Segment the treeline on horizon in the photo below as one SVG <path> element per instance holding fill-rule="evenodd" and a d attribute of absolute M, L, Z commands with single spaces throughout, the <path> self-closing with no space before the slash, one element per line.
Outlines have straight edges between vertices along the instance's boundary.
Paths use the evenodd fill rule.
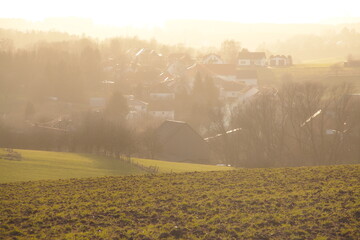
<path fill-rule="evenodd" d="M 275 54 L 293 55 L 295 63 L 303 61 L 328 58 L 345 59 L 350 56 L 360 58 L 360 41 L 359 24 L 320 25 L 272 24 L 242 24 L 221 22 L 183 21 L 170 23 L 165 29 L 155 31 L 155 29 L 153 34 L 140 34 L 149 31 L 145 29 L 136 31 L 130 34 L 125 34 L 131 38 L 155 39 L 168 45 L 182 45 L 186 42 L 185 46 L 195 48 L 203 53 L 213 52 L 225 39 L 233 39 L 241 43 L 244 48 L 250 48 L 250 50 L 263 51 L 270 55 Z M 40 41 L 46 41 L 48 42 L 74 40 L 86 36 L 83 34 L 82 36 L 71 34 L 65 32 L 66 28 L 61 31 L 52 30 L 48 32 L 35 30 L 27 30 L 23 27 L 21 31 L 0 28 L 0 39 L 10 41 L 13 48 L 27 48 Z M 6 24 L 6 18 L 4 26 L 18 26 L 15 24 Z M 274 28 L 272 33 L 268 33 L 268 28 Z M 212 31 L 208 31 L 209 26 L 213 26 Z M 187 32 L 187 36 L 182 36 L 185 30 Z M 80 28 L 78 32 L 84 32 Z"/>

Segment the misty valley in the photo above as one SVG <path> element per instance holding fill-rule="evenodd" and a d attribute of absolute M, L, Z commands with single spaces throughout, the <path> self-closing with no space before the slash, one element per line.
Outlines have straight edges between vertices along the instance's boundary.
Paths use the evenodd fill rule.
<path fill-rule="evenodd" d="M 360 239 L 360 24 L 251 24 L 214 21 L 178 20 L 169 22 L 160 29 L 102 27 L 77 18 L 65 20 L 57 19 L 40 22 L 0 18 L 0 239 L 318 239 Z M 128 34 L 111 34 L 126 30 Z"/>

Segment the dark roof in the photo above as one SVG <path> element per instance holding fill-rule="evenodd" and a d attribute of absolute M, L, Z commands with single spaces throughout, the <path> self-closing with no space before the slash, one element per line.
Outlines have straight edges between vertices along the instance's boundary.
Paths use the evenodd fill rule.
<path fill-rule="evenodd" d="M 238 79 L 249 79 L 249 78 L 253 79 L 257 79 L 258 75 L 257 77 L 257 71 L 253 70 L 241 70 L 236 72 L 236 75 Z"/>
<path fill-rule="evenodd" d="M 160 141 L 166 141 L 168 140 L 177 134 L 178 131 L 185 128 L 189 129 L 193 133 L 192 135 L 202 141 L 204 141 L 204 140 L 190 125 L 185 122 L 181 121 L 167 120 L 163 122 L 157 130 L 157 137 L 158 135 Z"/>
<path fill-rule="evenodd" d="M 208 162 L 209 158 L 209 148 L 207 144 L 201 136 L 192 128 L 188 124 L 184 122 L 176 121 L 170 121 L 166 121 L 156 130 L 155 135 L 157 139 L 161 145 L 161 153 L 159 154 L 159 158 L 164 160 L 173 161 L 181 161 L 203 163 Z"/>
<path fill-rule="evenodd" d="M 172 136 L 182 127 L 189 127 L 187 123 L 181 121 L 177 121 L 167 120 L 168 121 L 164 121 L 162 125 L 158 128 L 157 133 L 160 138 L 160 140 L 165 140 Z"/>
<path fill-rule="evenodd" d="M 238 58 L 243 59 L 259 59 L 266 58 L 265 52 L 250 52 L 246 50 L 241 51 L 238 55 Z"/>

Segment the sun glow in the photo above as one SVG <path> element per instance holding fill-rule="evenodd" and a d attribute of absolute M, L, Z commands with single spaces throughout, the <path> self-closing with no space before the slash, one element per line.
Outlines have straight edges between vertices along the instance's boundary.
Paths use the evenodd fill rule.
<path fill-rule="evenodd" d="M 73 17 L 88 18 L 92 19 L 95 23 L 120 26 L 131 25 L 156 26 L 172 19 L 192 19 L 215 20 L 250 23 L 262 23 L 266 22 L 273 23 L 314 23 L 333 18 L 345 18 L 360 17 L 357 11 L 359 4 L 357 1 L 347 0 L 339 1 L 325 1 L 321 0 L 317 1 L 308 0 L 298 1 L 289 1 L 281 0 L 248 2 L 232 0 L 214 1 L 193 1 L 189 0 L 175 1 L 158 0 L 148 1 L 144 0 L 122 1 L 109 0 L 97 1 L 72 1 L 68 0 L 58 1 L 52 1 L 40 0 L 28 1 L 14 0 L 2 4 L 0 11 L 0 18 L 23 18 L 36 21 L 52 17 Z"/>

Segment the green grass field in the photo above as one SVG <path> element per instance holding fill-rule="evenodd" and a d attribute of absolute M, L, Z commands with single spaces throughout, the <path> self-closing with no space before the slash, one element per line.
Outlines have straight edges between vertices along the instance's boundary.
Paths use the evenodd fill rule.
<path fill-rule="evenodd" d="M 35 180 L 76 178 L 125 175 L 142 174 L 147 172 L 137 166 L 121 160 L 86 154 L 41 151 L 27 150 L 15 150 L 22 155 L 21 161 L 0 159 L 0 182 L 28 181 Z M 157 167 L 160 172 L 181 172 L 204 171 L 208 171 L 229 170 L 234 168 L 208 165 L 170 162 L 146 159 L 142 159 L 134 158 L 133 161 L 146 167 Z M 0 148 L 0 155 L 5 153 Z"/>
<path fill-rule="evenodd" d="M 138 164 L 140 164 L 147 167 L 157 167 L 159 172 L 162 173 L 168 173 L 172 172 L 176 173 L 185 172 L 193 172 L 198 171 L 196 172 L 205 171 L 215 171 L 232 170 L 235 168 L 231 167 L 219 166 L 200 164 L 184 163 L 176 162 L 172 162 L 157 160 L 135 158 L 134 158 L 133 157 L 132 161 Z"/>
<path fill-rule="evenodd" d="M 239 169 L 231 171 L 154 174 L 130 176 L 38 181 L 0 184 L 0 239 L 144 239 L 302 239 L 328 240 L 333 239 L 360 239 L 360 165 L 288 168 Z"/>
<path fill-rule="evenodd" d="M 321 83 L 327 86 L 332 86 L 345 83 L 352 85 L 354 92 L 360 92 L 360 68 L 340 68 L 337 72 L 331 68 L 331 65 L 323 64 L 299 64 L 291 67 L 277 68 L 262 68 L 258 69 L 259 85 L 270 86 L 280 87 L 284 82 L 289 81 L 289 76 L 291 76 L 292 80 L 297 82 L 308 81 L 312 81 Z"/>
<path fill-rule="evenodd" d="M 22 155 L 22 160 L 18 161 L 14 160 L 8 160 L 0 159 L 0 182 L 26 181 L 33 180 L 53 179 L 76 178 L 106 176 L 127 175 L 144 173 L 144 171 L 129 163 L 117 159 L 113 159 L 85 154 L 68 153 L 27 150 L 15 150 Z"/>

